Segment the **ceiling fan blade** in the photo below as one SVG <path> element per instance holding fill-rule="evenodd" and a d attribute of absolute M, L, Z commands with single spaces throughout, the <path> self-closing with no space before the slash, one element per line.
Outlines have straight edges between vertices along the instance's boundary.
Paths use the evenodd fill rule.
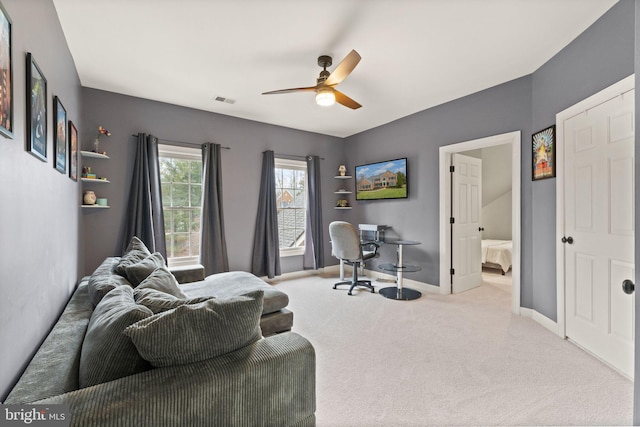
<path fill-rule="evenodd" d="M 353 49 L 340 63 L 326 80 L 325 84 L 330 86 L 334 86 L 344 81 L 357 65 L 361 61 L 361 56 Z"/>
<path fill-rule="evenodd" d="M 311 87 L 306 87 L 294 88 L 278 90 L 266 92 L 262 93 L 262 95 L 275 94 L 280 94 L 298 92 L 315 91 L 317 88 L 317 86 L 313 86 Z"/>
<path fill-rule="evenodd" d="M 342 105 L 355 110 L 363 106 L 344 94 L 336 90 L 334 90 L 335 98 L 336 102 Z"/>

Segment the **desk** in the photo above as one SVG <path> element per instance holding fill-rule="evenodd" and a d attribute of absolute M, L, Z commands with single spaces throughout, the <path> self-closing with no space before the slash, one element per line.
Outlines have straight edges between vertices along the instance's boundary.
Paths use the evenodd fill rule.
<path fill-rule="evenodd" d="M 413 289 L 403 287 L 403 273 L 408 272 L 413 272 L 422 271 L 419 266 L 404 264 L 403 261 L 403 245 L 416 245 L 421 244 L 420 242 L 407 240 L 399 240 L 395 241 L 391 240 L 387 240 L 384 244 L 394 244 L 398 246 L 397 253 L 398 258 L 396 263 L 380 264 L 379 268 L 386 271 L 396 272 L 397 278 L 397 287 L 387 287 L 379 290 L 380 294 L 387 298 L 397 300 L 411 300 L 420 298 L 422 294 L 418 291 Z"/>

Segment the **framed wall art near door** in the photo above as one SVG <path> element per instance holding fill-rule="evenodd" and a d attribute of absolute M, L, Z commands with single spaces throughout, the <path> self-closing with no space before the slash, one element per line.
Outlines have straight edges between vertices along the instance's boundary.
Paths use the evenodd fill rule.
<path fill-rule="evenodd" d="M 532 177 L 533 181 L 542 179 L 551 178 L 556 176 L 555 151 L 556 144 L 555 133 L 555 124 L 549 127 L 533 134 L 532 137 Z"/>
<path fill-rule="evenodd" d="M 27 139 L 26 137 L 27 150 L 32 154 L 43 161 L 47 162 L 47 81 L 37 64 L 31 53 L 27 53 L 26 60 L 26 78 L 27 94 L 26 121 Z"/>
<path fill-rule="evenodd" d="M 78 132 L 73 122 L 69 119 L 68 123 L 69 155 L 69 177 L 75 181 L 77 181 L 78 161 Z"/>
<path fill-rule="evenodd" d="M 55 126 L 54 141 L 54 151 L 55 155 L 54 168 L 63 174 L 66 173 L 67 159 L 67 114 L 65 109 L 59 98 L 55 95 L 54 100 L 54 122 Z"/>
<path fill-rule="evenodd" d="M 0 134 L 6 137 L 13 139 L 13 131 L 14 121 L 13 106 L 14 102 L 13 97 L 13 78 L 12 55 L 12 21 L 0 2 Z"/>

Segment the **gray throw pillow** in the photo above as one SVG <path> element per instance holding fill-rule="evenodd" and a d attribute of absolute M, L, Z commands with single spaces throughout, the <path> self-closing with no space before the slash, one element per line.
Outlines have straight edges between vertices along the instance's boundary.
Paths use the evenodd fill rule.
<path fill-rule="evenodd" d="M 134 236 L 130 242 L 124 253 L 121 258 L 119 264 L 116 266 L 115 271 L 122 276 L 126 277 L 126 273 L 125 270 L 128 265 L 134 264 L 142 260 L 151 254 L 151 253 L 144 243 L 138 238 Z"/>
<path fill-rule="evenodd" d="M 262 311 L 263 291 L 259 290 L 228 299 L 211 299 L 201 303 L 181 306 L 142 320 L 130 326 L 123 332 L 132 339 L 141 356 L 150 362 L 154 367 L 158 367 L 187 364 L 213 358 L 246 346 L 261 338 L 260 319 Z"/>
<path fill-rule="evenodd" d="M 129 286 L 119 286 L 106 294 L 97 306 L 92 314 L 81 350 L 79 374 L 79 382 L 80 388 L 87 387 L 148 370 L 149 365 L 139 354 L 131 340 L 123 331 L 128 326 L 153 315 L 150 309 L 135 303 L 133 296 L 133 289 Z"/>
<path fill-rule="evenodd" d="M 98 304 L 107 293 L 119 286 L 126 285 L 131 287 L 130 282 L 124 277 L 116 274 L 112 271 L 118 261 L 117 258 L 109 257 L 98 267 L 90 277 L 88 281 L 88 287 L 89 297 L 95 308 Z"/>
<path fill-rule="evenodd" d="M 139 287 L 134 290 L 134 298 L 137 303 L 143 305 L 148 308 L 154 313 L 160 313 L 187 304 L 194 304 L 203 302 L 215 297 L 198 297 L 189 299 L 177 298 L 176 296 L 151 288 L 141 288 Z"/>
<path fill-rule="evenodd" d="M 161 267 L 162 268 L 157 268 L 136 287 L 143 289 L 149 288 L 158 290 L 182 299 L 186 298 L 186 296 L 182 291 L 177 281 L 173 275 L 168 269 Z"/>
<path fill-rule="evenodd" d="M 166 265 L 164 258 L 161 253 L 155 251 L 154 253 L 135 263 L 127 265 L 124 268 L 126 278 L 131 282 L 132 286 L 136 287 L 152 273 L 156 268 L 163 267 Z"/>

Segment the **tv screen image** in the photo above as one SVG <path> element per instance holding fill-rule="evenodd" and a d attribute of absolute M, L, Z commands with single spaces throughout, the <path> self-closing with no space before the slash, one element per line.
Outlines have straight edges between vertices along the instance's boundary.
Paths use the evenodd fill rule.
<path fill-rule="evenodd" d="M 361 165 L 355 167 L 356 193 L 356 200 L 402 199 L 408 197 L 407 179 L 407 157 L 398 159 Z"/>

